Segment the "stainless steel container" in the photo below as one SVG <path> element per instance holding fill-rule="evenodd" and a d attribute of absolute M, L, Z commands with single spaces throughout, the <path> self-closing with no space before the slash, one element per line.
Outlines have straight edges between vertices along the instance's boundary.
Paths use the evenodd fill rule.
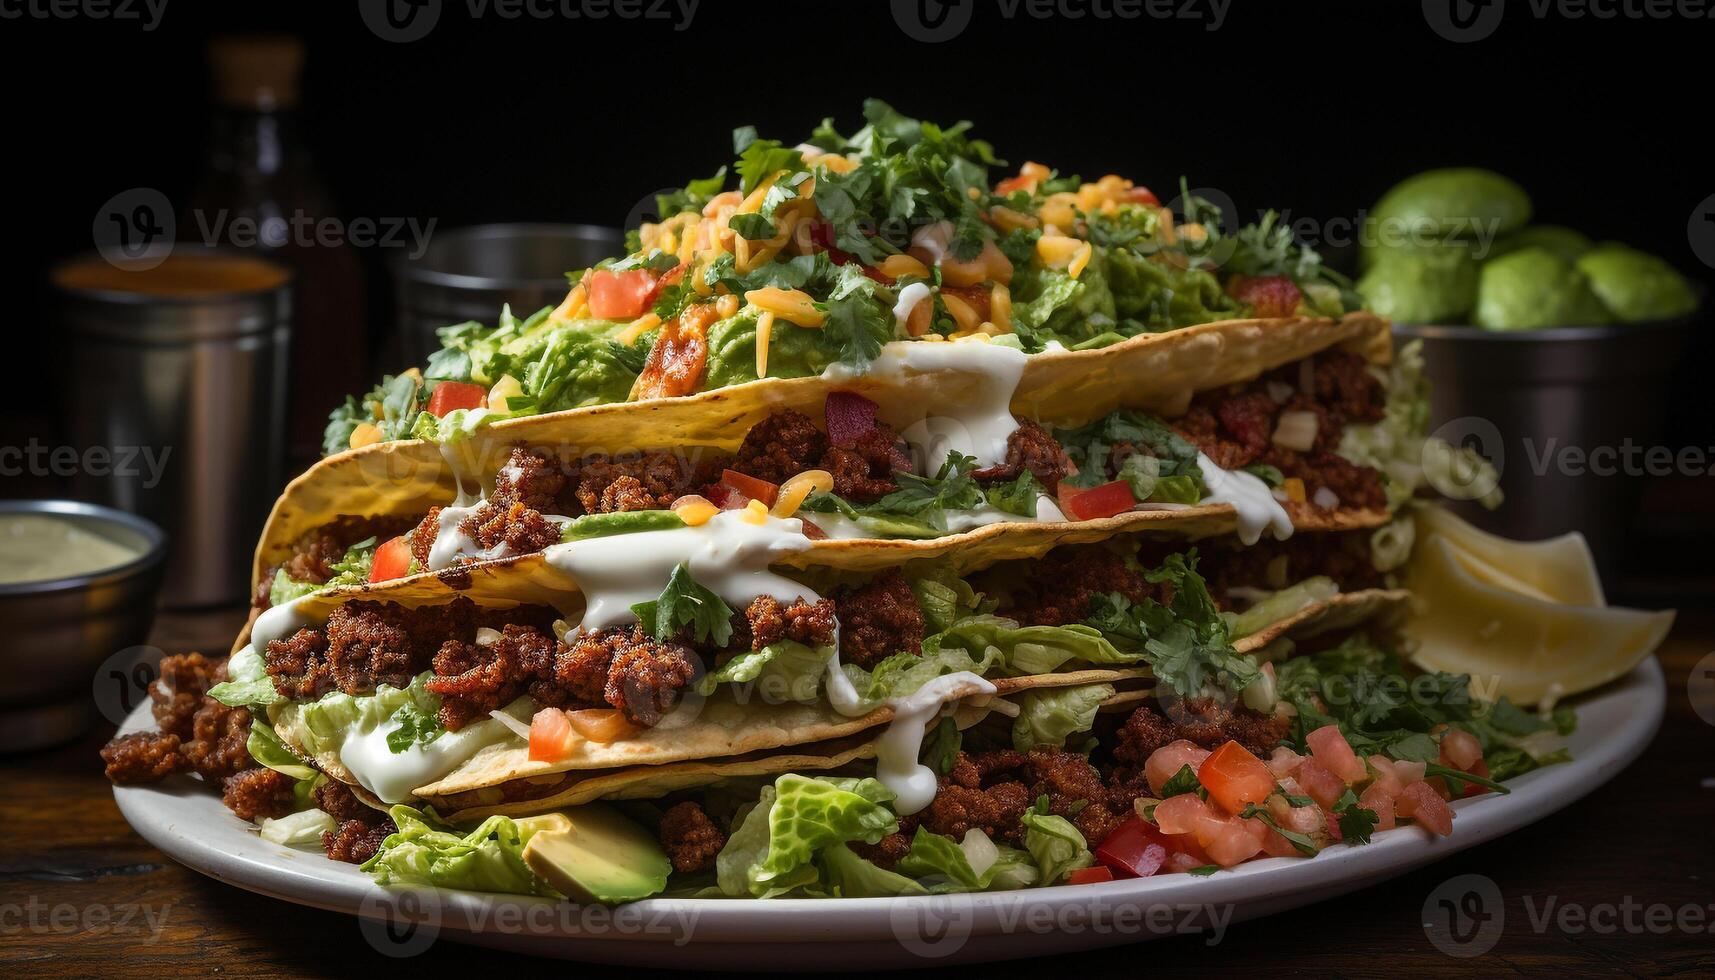
<path fill-rule="evenodd" d="M 106 450 L 107 466 L 78 465 L 73 481 L 75 495 L 147 517 L 166 528 L 170 541 L 164 602 L 171 607 L 206 606 L 243 600 L 248 592 L 251 559 L 266 513 L 281 489 L 292 294 L 291 272 L 283 265 L 247 254 L 180 245 L 164 265 L 147 271 L 119 273 L 87 264 L 100 259 L 72 260 L 54 271 L 62 318 L 70 333 L 70 375 L 65 385 L 69 444 L 74 451 Z M 209 271 L 215 267 L 246 269 L 246 275 L 224 278 Z"/>
<path fill-rule="evenodd" d="M 1584 533 L 1600 563 L 1612 567 L 1633 527 L 1645 481 L 1678 465 L 1677 449 L 1664 444 L 1665 421 L 1675 374 L 1694 323 L 1691 318 L 1657 323 L 1499 332 L 1463 327 L 1395 325 L 1396 342 L 1422 339 L 1427 377 L 1432 381 L 1430 430 L 1452 442 L 1469 445 L 1498 464 L 1505 501 L 1493 512 L 1468 501 L 1454 508 L 1481 527 L 1515 538 L 1536 539 L 1576 530 Z"/>
<path fill-rule="evenodd" d="M 68 501 L 0 501 L 0 514 L 40 514 L 66 519 L 138 553 L 126 564 L 89 574 L 50 581 L 0 584 L 0 628 L 5 634 L 4 656 L 0 658 L 0 752 L 23 751 L 70 739 L 85 731 L 101 712 L 114 722 L 142 700 L 148 679 L 153 677 L 152 658 L 135 656 L 151 630 L 167 542 L 162 530 L 144 519 L 103 507 Z M 109 665 L 115 676 L 105 676 Z"/>
<path fill-rule="evenodd" d="M 393 263 L 398 329 L 397 350 L 391 354 L 402 365 L 420 365 L 440 346 L 434 332 L 441 327 L 472 320 L 492 325 L 506 303 L 521 317 L 562 301 L 569 287 L 565 275 L 623 251 L 623 234 L 616 229 L 582 224 L 485 224 L 435 233 L 422 255 L 415 259 L 402 258 Z"/>

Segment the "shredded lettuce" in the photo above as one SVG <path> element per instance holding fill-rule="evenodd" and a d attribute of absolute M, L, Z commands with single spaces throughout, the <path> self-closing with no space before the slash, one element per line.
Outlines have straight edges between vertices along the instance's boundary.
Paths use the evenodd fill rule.
<path fill-rule="evenodd" d="M 737 897 L 771 897 L 820 884 L 821 872 L 812 859 L 834 845 L 860 840 L 872 844 L 898 829 L 897 819 L 886 805 L 895 795 L 874 778 L 813 778 L 788 773 L 762 789 L 758 803 L 740 820 L 716 860 L 716 882 L 723 893 Z"/>
<path fill-rule="evenodd" d="M 265 706 L 283 700 L 275 688 L 271 678 L 266 675 L 262 657 L 251 647 L 247 646 L 231 656 L 228 660 L 227 670 L 228 680 L 209 688 L 207 695 L 228 706 Z"/>
<path fill-rule="evenodd" d="M 812 647 L 793 641 L 781 641 L 767 646 L 760 650 L 742 652 L 698 680 L 695 690 L 705 696 L 712 694 L 723 684 L 738 685 L 743 689 L 734 696 L 742 698 L 759 697 L 766 703 L 811 702 L 819 696 L 821 682 L 833 653 L 830 647 Z"/>
<path fill-rule="evenodd" d="M 399 830 L 385 839 L 379 851 L 360 867 L 382 885 L 425 885 L 487 892 L 561 897 L 559 893 L 535 875 L 523 861 L 523 848 L 538 827 L 530 818 L 516 820 L 503 816 L 492 816 L 467 834 L 442 824 L 431 811 L 421 811 L 405 805 L 396 805 L 388 812 Z"/>
<path fill-rule="evenodd" d="M 1050 885 L 1057 883 L 1070 871 L 1092 865 L 1094 859 L 1083 836 L 1072 823 L 1063 817 L 1042 812 L 1040 802 L 1038 807 L 1023 814 L 1020 821 L 1025 828 L 1025 849 L 1034 860 L 1041 884 Z"/>
<path fill-rule="evenodd" d="M 259 825 L 259 836 L 267 842 L 294 848 L 321 849 L 323 832 L 334 832 L 337 828 L 336 822 L 330 814 L 318 808 L 309 808 L 278 818 L 263 818 Z"/>
<path fill-rule="evenodd" d="M 924 640 L 924 656 L 957 649 L 972 654 L 981 650 L 983 661 L 993 661 L 1005 674 L 1016 676 L 1050 673 L 1071 662 L 1095 665 L 1120 666 L 1136 664 L 1144 658 L 1140 653 L 1122 651 L 1106 638 L 1099 629 L 1083 624 L 1060 626 L 1020 626 L 1016 621 L 993 615 L 973 615 L 960 620 L 952 628 Z"/>
<path fill-rule="evenodd" d="M 1071 734 L 1090 731 L 1100 704 L 1116 692 L 1111 684 L 1090 684 L 1063 688 L 1048 688 L 1022 692 L 1010 699 L 1020 706 L 1020 713 L 1014 720 L 1012 735 L 1014 748 L 1025 753 L 1037 745 L 1049 745 L 1062 749 Z"/>
<path fill-rule="evenodd" d="M 898 862 L 897 870 L 916 877 L 933 892 L 959 892 L 1026 887 L 1036 882 L 1037 870 L 1029 853 L 1016 848 L 995 844 L 981 829 L 971 828 L 960 843 L 919 826 L 914 834 L 909 852 Z"/>
<path fill-rule="evenodd" d="M 1242 613 L 1228 613 L 1229 635 L 1235 639 L 1250 635 L 1298 612 L 1311 604 L 1327 600 L 1338 594 L 1339 588 L 1333 580 L 1325 576 L 1315 576 L 1259 599 Z"/>

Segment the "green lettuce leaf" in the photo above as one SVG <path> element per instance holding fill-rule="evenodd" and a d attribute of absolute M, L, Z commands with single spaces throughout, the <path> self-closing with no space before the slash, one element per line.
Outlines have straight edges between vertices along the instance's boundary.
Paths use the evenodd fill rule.
<path fill-rule="evenodd" d="M 263 658 L 251 647 L 247 646 L 231 656 L 228 661 L 228 680 L 210 688 L 207 694 L 223 704 L 233 707 L 270 705 L 283 700 L 275 688 L 271 678 L 265 674 Z"/>
<path fill-rule="evenodd" d="M 707 673 L 697 681 L 695 688 L 700 695 L 711 695 L 723 684 L 739 685 L 745 689 L 738 697 L 761 697 L 766 703 L 815 701 L 818 697 L 822 680 L 833 652 L 831 647 L 812 647 L 790 640 L 768 645 L 762 649 L 740 653 L 719 667 Z"/>
<path fill-rule="evenodd" d="M 1115 688 L 1108 684 L 1090 684 L 1064 688 L 1052 688 L 1021 692 L 1011 699 L 1020 706 L 1020 713 L 1014 720 L 1012 734 L 1014 748 L 1022 752 L 1043 744 L 1063 749 L 1070 734 L 1091 731 L 1099 705 L 1114 694 Z"/>
<path fill-rule="evenodd" d="M 1090 866 L 1095 861 L 1083 836 L 1071 822 L 1060 816 L 1038 812 L 1033 809 L 1022 815 L 1021 822 L 1025 828 L 1025 849 L 1034 860 L 1041 884 L 1049 886 L 1060 881 L 1070 871 Z"/>
<path fill-rule="evenodd" d="M 421 811 L 405 805 L 396 805 L 388 812 L 399 830 L 385 839 L 378 853 L 360 867 L 383 885 L 420 885 L 499 893 L 562 897 L 534 874 L 523 861 L 522 850 L 537 827 L 530 819 L 516 820 L 503 816 L 492 816 L 467 834 L 442 824 L 431 811 Z"/>
<path fill-rule="evenodd" d="M 821 876 L 813 860 L 817 854 L 837 844 L 858 840 L 873 844 L 897 829 L 897 819 L 886 805 L 894 795 L 874 778 L 814 778 L 788 773 L 763 790 L 759 802 L 743 818 L 716 859 L 717 882 L 723 893 L 734 896 L 769 897 L 816 884 Z"/>
<path fill-rule="evenodd" d="M 1141 652 L 1126 652 L 1119 649 L 1096 628 L 1081 624 L 1062 626 L 1019 626 L 1016 621 L 993 615 L 974 615 L 962 619 L 945 632 L 928 637 L 923 644 L 924 657 L 952 650 L 963 650 L 972 661 L 993 662 L 1007 675 L 1018 676 L 1051 673 L 1071 662 L 1109 666 L 1133 665 L 1144 659 Z"/>

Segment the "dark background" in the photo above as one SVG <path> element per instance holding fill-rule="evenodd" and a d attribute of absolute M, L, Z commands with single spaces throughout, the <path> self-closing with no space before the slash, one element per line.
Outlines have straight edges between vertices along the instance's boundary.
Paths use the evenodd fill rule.
<path fill-rule="evenodd" d="M 998 6 L 980 2 L 962 36 L 931 45 L 906 37 L 883 2 L 701 2 L 687 31 L 663 20 L 470 18 L 465 0 L 445 0 L 438 25 L 423 41 L 390 44 L 366 28 L 355 4 L 169 2 L 158 28 L 80 18 L 0 20 L 10 230 L 0 248 L 15 285 L 10 381 L 0 388 L 0 431 L 8 443 L 52 431 L 54 369 L 66 366 L 43 277 L 51 261 L 91 247 L 91 222 L 104 201 L 127 188 L 156 187 L 176 203 L 187 198 L 201 164 L 210 113 L 204 42 L 222 31 L 291 31 L 307 39 L 302 130 L 341 217 L 433 219 L 441 229 L 490 220 L 620 222 L 644 193 L 709 173 L 730 158 L 729 130 L 742 123 L 794 142 L 830 113 L 849 131 L 870 94 L 934 121 L 968 118 L 1014 167 L 1029 157 L 1091 177 L 1114 170 L 1166 192 L 1183 176 L 1227 193 L 1247 217 L 1267 206 L 1319 221 L 1354 216 L 1402 176 L 1437 165 L 1480 164 L 1509 174 L 1532 192 L 1538 217 L 1654 251 L 1702 282 L 1713 278 L 1688 247 L 1687 219 L 1715 185 L 1701 164 L 1708 128 L 1688 93 L 1705 89 L 1711 21 L 1537 18 L 1525 0 L 1513 0 L 1493 37 L 1462 45 L 1436 35 L 1417 2 L 1233 2 L 1218 31 L 1202 20 L 1005 17 Z M 368 378 L 398 367 L 375 355 L 391 317 L 384 249 L 364 249 L 369 336 L 350 350 Z M 1710 446 L 1693 367 L 1689 357 L 1673 440 Z"/>

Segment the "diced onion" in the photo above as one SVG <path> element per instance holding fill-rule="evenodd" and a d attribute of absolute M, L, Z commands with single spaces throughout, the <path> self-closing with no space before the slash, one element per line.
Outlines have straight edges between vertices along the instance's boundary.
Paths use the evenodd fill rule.
<path fill-rule="evenodd" d="M 497 642 L 502 638 L 502 634 L 498 631 L 494 629 L 486 627 L 478 628 L 475 634 L 475 641 L 478 646 L 489 646 Z"/>
<path fill-rule="evenodd" d="M 1319 429 L 1319 421 L 1316 413 L 1309 411 L 1289 411 L 1281 413 L 1271 440 L 1277 446 L 1286 449 L 1304 452 L 1310 450 L 1314 445 Z"/>
<path fill-rule="evenodd" d="M 520 738 L 528 742 L 530 737 L 530 726 L 501 710 L 493 710 L 489 712 L 491 718 L 499 722 Z"/>
<path fill-rule="evenodd" d="M 999 857 L 998 849 L 991 839 L 980 828 L 970 828 L 964 837 L 960 846 L 971 869 L 979 878 L 994 866 Z"/>
<path fill-rule="evenodd" d="M 1270 379 L 1265 386 L 1266 391 L 1271 400 L 1278 404 L 1283 404 L 1290 400 L 1294 392 L 1293 387 L 1286 383 Z"/>
<path fill-rule="evenodd" d="M 1312 497 L 1312 501 L 1317 507 L 1330 510 L 1338 507 L 1340 503 L 1339 497 L 1329 487 L 1319 487 Z"/>

